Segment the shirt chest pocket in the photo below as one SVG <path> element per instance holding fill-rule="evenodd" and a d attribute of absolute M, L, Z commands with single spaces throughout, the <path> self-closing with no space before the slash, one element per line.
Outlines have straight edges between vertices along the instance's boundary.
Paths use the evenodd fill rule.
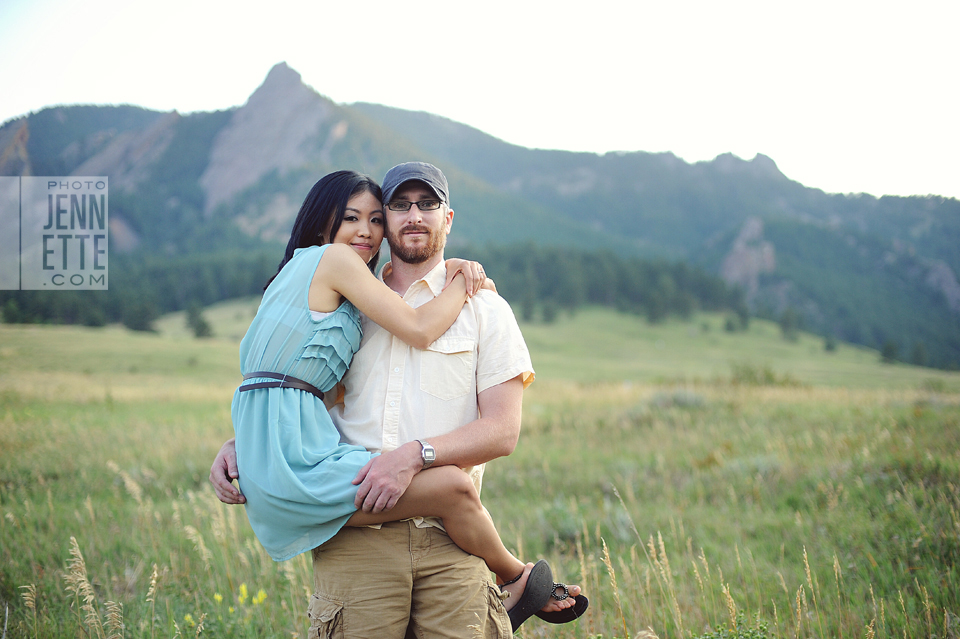
<path fill-rule="evenodd" d="M 474 375 L 475 340 L 461 337 L 441 337 L 421 353 L 420 384 L 421 390 L 442 400 L 448 400 L 463 396 L 470 392 Z"/>

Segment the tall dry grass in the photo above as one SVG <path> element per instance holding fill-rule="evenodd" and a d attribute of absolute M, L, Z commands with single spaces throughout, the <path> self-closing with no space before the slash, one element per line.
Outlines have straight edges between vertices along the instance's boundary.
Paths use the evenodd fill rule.
<path fill-rule="evenodd" d="M 727 379 L 685 384 L 588 384 L 537 382 L 525 396 L 524 431 L 517 452 L 488 466 L 483 497 L 505 539 L 522 557 L 548 557 L 558 578 L 583 585 L 592 606 L 578 623 L 553 627 L 531 619 L 519 632 L 526 637 L 698 637 L 731 636 L 885 638 L 960 637 L 960 396 L 941 387 L 868 390 L 789 385 L 753 386 Z M 304 635 L 312 568 L 306 556 L 276 565 L 255 542 L 242 509 L 219 504 L 205 480 L 211 459 L 229 432 L 229 384 L 214 378 L 201 384 L 203 363 L 178 362 L 167 352 L 169 371 L 156 394 L 150 391 L 158 377 L 128 370 L 108 391 L 98 376 L 64 369 L 55 376 L 60 393 L 26 375 L 0 382 L 0 600 L 7 637 L 291 637 Z"/>

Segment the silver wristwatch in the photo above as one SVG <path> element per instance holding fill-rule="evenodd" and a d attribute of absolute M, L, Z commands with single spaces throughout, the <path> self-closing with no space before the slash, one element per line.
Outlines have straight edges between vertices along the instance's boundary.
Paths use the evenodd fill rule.
<path fill-rule="evenodd" d="M 423 463 L 422 469 L 427 469 L 433 464 L 436 459 L 436 452 L 434 447 L 425 440 L 416 440 L 421 444 L 422 448 L 421 455 Z"/>

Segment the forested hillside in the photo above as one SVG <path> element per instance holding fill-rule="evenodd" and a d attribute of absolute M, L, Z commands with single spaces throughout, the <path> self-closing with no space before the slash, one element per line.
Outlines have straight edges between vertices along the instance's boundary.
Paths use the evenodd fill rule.
<path fill-rule="evenodd" d="M 897 352 L 897 357 L 941 367 L 960 367 L 960 201 L 934 196 L 905 198 L 831 194 L 793 182 L 765 155 L 746 161 L 728 154 L 691 165 L 668 153 L 576 153 L 528 149 L 505 143 L 470 127 L 437 116 L 366 104 L 339 105 L 303 84 L 297 72 L 280 63 L 241 107 L 213 113 L 158 113 L 136 107 L 54 106 L 0 126 L 0 175 L 107 175 L 110 179 L 110 292 L 0 292 L 5 321 L 125 322 L 143 328 L 156 313 L 257 292 L 274 268 L 302 198 L 316 179 L 334 169 L 351 168 L 379 177 L 393 164 L 412 159 L 432 161 L 446 170 L 456 217 L 449 252 L 472 252 L 487 262 L 508 298 L 539 318 L 588 302 L 609 304 L 656 320 L 664 314 L 720 306 L 739 316 L 752 313 L 776 319 L 788 315 L 813 332 Z M 713 277 L 725 280 L 725 294 L 705 293 L 689 282 L 711 282 L 706 288 L 720 290 Z"/>
<path fill-rule="evenodd" d="M 960 200 L 935 196 L 877 198 L 866 194 L 828 194 L 786 178 L 772 159 L 760 154 L 748 162 L 726 153 L 709 162 L 689 164 L 668 153 L 610 153 L 603 155 L 532 149 L 511 145 L 468 126 L 435 115 L 361 103 L 353 107 L 408 136 L 430 152 L 466 168 L 505 191 L 520 194 L 550 207 L 566 218 L 581 221 L 610 235 L 632 240 L 641 255 L 685 259 L 744 289 L 751 312 L 773 319 L 795 313 L 804 328 L 852 342 L 895 350 L 905 361 L 945 367 L 960 367 Z"/>

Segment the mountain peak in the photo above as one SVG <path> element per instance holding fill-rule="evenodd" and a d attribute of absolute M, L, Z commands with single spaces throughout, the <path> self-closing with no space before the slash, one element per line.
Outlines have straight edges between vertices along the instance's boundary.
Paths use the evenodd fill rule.
<path fill-rule="evenodd" d="M 761 153 L 757 153 L 752 160 L 745 160 L 732 153 L 728 152 L 717 155 L 711 163 L 723 173 L 748 173 L 758 177 L 777 178 L 785 177 L 780 171 L 773 159 Z"/>
<path fill-rule="evenodd" d="M 761 153 L 757 153 L 751 161 L 751 165 L 760 173 L 764 173 L 770 176 L 782 177 L 782 173 L 773 159 Z"/>
<path fill-rule="evenodd" d="M 302 82 L 300 74 L 282 61 L 272 68 L 262 84 L 255 90 L 246 103 L 233 114 L 230 121 L 218 134 L 210 155 L 210 163 L 199 181 L 207 194 L 206 211 L 210 211 L 252 185 L 272 170 L 277 170 L 280 175 L 305 164 L 314 152 L 310 146 L 302 144 L 320 132 L 320 125 L 335 114 L 334 104 Z"/>
<path fill-rule="evenodd" d="M 279 62 L 271 68 L 262 84 L 257 90 L 258 91 L 266 89 L 271 91 L 288 89 L 302 84 L 302 78 L 299 72 L 290 67 L 286 62 Z"/>

